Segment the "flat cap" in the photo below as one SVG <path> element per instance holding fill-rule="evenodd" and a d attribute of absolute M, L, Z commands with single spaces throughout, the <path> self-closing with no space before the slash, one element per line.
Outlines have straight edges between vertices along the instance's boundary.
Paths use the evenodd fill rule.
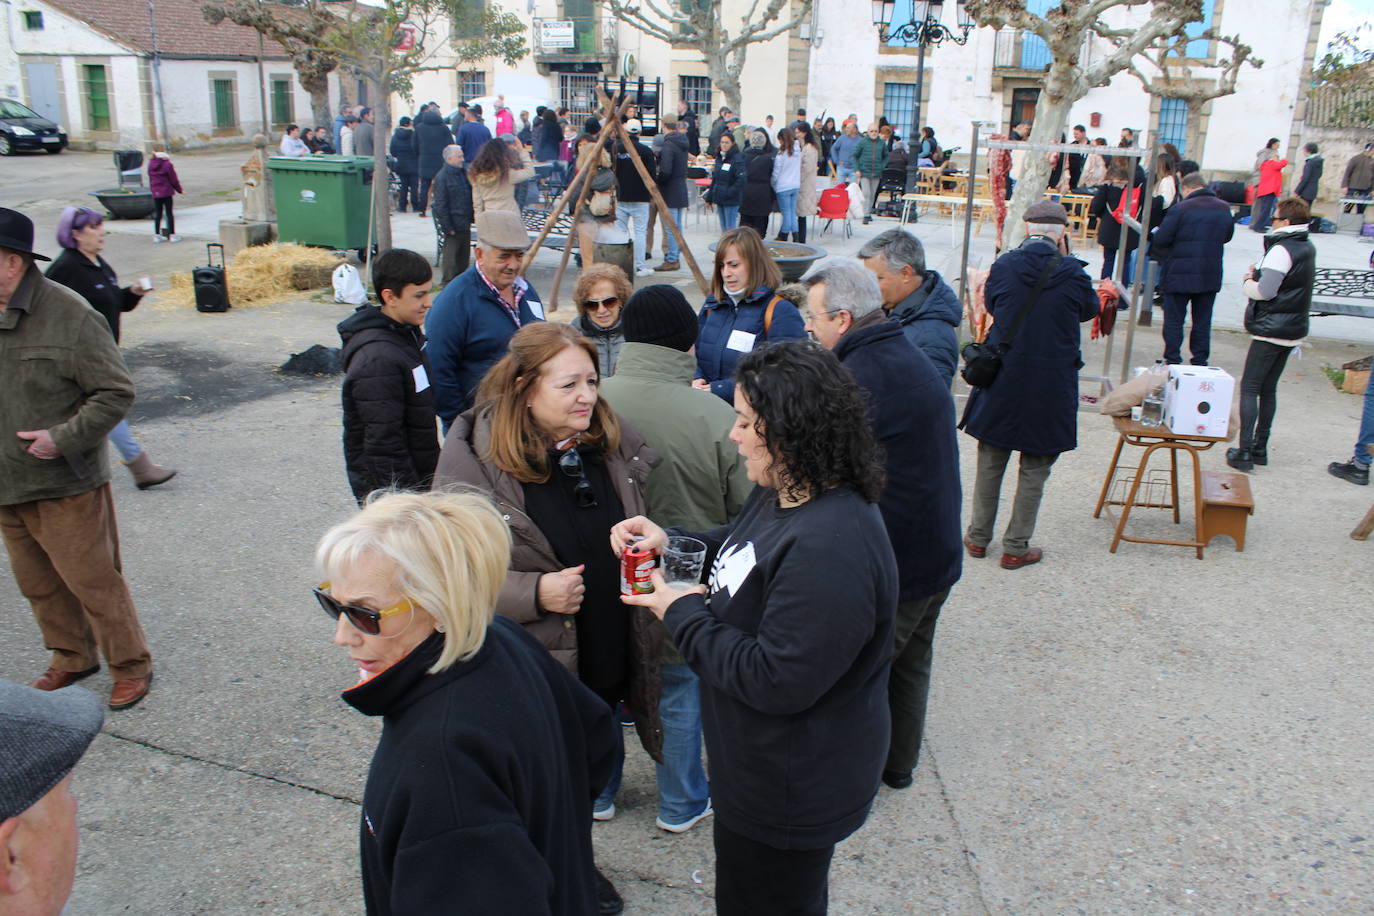
<path fill-rule="evenodd" d="M 80 687 L 70 687 L 49 693 L 8 681 L 0 680 L 0 822 L 21 814 L 40 800 L 74 768 L 100 729 L 104 714 L 99 700 L 90 692 Z"/>
<path fill-rule="evenodd" d="M 1031 205 L 1025 212 L 1023 217 L 1024 221 L 1034 223 L 1056 223 L 1068 226 L 1068 213 L 1059 202 L 1051 200 L 1041 200 Z"/>
<path fill-rule="evenodd" d="M 527 250 L 531 245 L 531 239 L 520 215 L 513 211 L 501 210 L 486 210 L 476 216 L 475 222 L 478 242 L 485 248 L 511 250 Z"/>

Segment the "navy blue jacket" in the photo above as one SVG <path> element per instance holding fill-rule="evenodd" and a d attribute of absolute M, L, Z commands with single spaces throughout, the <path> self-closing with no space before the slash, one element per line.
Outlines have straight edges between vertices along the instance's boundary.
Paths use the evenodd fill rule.
<path fill-rule="evenodd" d="M 493 292 L 474 264 L 445 287 L 435 299 L 426 320 L 425 331 L 428 341 L 426 353 L 434 396 L 435 411 L 446 428 L 456 416 L 471 407 L 479 384 L 488 369 L 506 353 L 509 339 L 521 325 L 543 319 L 542 301 L 533 288 L 529 288 L 520 303 L 518 327 L 505 303 Z"/>
<path fill-rule="evenodd" d="M 688 141 L 685 134 L 674 132 L 666 135 L 659 155 L 656 179 L 662 196 L 667 207 L 671 209 L 680 209 L 688 206 L 686 175 L 688 156 Z"/>
<path fill-rule="evenodd" d="M 928 356 L 944 379 L 947 387 L 951 385 L 959 361 L 957 331 L 962 318 L 962 306 L 953 290 L 936 271 L 926 270 L 921 286 L 891 310 L 891 315 L 901 326 L 908 340 Z"/>
<path fill-rule="evenodd" d="M 1055 455 L 1076 448 L 1076 425 L 1079 395 L 1077 375 L 1081 364 L 1079 323 L 1091 320 L 1099 311 L 1099 301 L 1081 261 L 1064 256 L 1046 284 L 1037 303 L 1018 332 L 995 381 L 986 389 L 973 388 L 960 426 L 973 437 L 989 445 L 1036 455 Z M 1027 299 L 1047 260 L 1056 250 L 1041 238 L 1033 237 L 1000 257 L 990 270 L 984 298 L 995 323 L 987 338 L 991 346 L 999 345 Z"/>
<path fill-rule="evenodd" d="M 534 124 L 533 131 L 533 151 L 532 155 L 535 161 L 540 162 L 552 161 L 558 159 L 559 145 L 562 139 L 562 129 L 556 120 L 551 122 L 543 118 L 537 118 Z"/>
<path fill-rule="evenodd" d="M 697 376 L 710 383 L 711 391 L 733 405 L 735 367 L 740 355 L 765 342 L 792 339 L 806 339 L 804 323 L 797 308 L 787 300 L 780 300 L 775 307 L 769 333 L 765 338 L 763 325 L 768 303 L 773 297 L 773 291 L 761 286 L 736 305 L 727 297 L 724 304 L 709 296 L 699 314 L 699 336 L 696 344 Z M 735 343 L 744 347 L 740 350 L 730 348 L 730 335 L 737 330 L 748 336 L 746 340 L 737 339 Z"/>
<path fill-rule="evenodd" d="M 733 147 L 728 154 L 717 158 L 711 177 L 712 183 L 706 192 L 705 198 L 708 202 L 721 207 L 739 207 L 741 203 L 746 179 L 743 155 Z"/>
<path fill-rule="evenodd" d="M 1212 293 L 1221 290 L 1224 247 L 1233 237 L 1234 225 L 1231 208 L 1208 188 L 1196 190 L 1170 207 L 1161 225 L 1151 236 L 1149 256 L 1162 263 L 1158 287 L 1161 292 L 1185 294 Z"/>
<path fill-rule="evenodd" d="M 465 164 L 471 164 L 476 158 L 482 147 L 493 138 L 491 132 L 482 122 L 470 121 L 462 124 L 456 134 L 456 140 L 463 150 Z"/>
<path fill-rule="evenodd" d="M 961 576 L 960 471 L 953 402 L 948 390 L 949 383 L 924 352 L 912 345 L 894 321 L 887 319 L 853 329 L 841 338 L 833 351 L 868 395 L 869 412 L 875 433 L 885 452 L 887 480 L 879 505 L 896 557 L 899 580 L 898 601 L 910 601 L 928 597 L 952 586 Z"/>

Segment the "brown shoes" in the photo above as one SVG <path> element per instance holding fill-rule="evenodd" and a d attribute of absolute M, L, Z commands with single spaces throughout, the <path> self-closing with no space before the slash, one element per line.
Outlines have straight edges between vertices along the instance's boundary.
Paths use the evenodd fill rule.
<path fill-rule="evenodd" d="M 133 706 L 143 699 L 149 691 L 153 676 L 151 672 L 145 677 L 115 680 L 109 700 L 109 708 L 116 710 L 125 709 Z"/>
<path fill-rule="evenodd" d="M 984 546 L 978 546 L 966 538 L 964 541 L 964 545 L 970 557 L 978 559 L 986 557 L 988 549 Z"/>
<path fill-rule="evenodd" d="M 1020 568 L 1040 562 L 1043 557 L 1043 550 L 1037 547 L 1031 547 L 1023 555 L 1004 554 L 1000 562 L 1002 568 L 1011 570 Z"/>
<path fill-rule="evenodd" d="M 88 669 L 78 672 L 68 672 L 50 668 L 42 675 L 30 684 L 32 688 L 45 691 L 54 691 L 64 688 L 96 673 L 101 669 L 98 664 Z"/>

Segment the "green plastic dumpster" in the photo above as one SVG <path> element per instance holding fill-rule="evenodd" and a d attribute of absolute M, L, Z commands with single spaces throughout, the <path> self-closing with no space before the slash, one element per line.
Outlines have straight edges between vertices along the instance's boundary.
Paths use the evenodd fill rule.
<path fill-rule="evenodd" d="M 374 162 L 372 156 L 327 156 L 294 157 L 270 157 L 267 164 L 272 171 L 279 241 L 342 249 L 365 249 L 368 240 L 369 214 Z"/>

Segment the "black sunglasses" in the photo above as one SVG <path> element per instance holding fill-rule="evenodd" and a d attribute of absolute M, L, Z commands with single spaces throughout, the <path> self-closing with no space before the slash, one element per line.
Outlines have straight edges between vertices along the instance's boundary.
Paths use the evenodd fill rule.
<path fill-rule="evenodd" d="M 565 450 L 559 459 L 559 467 L 566 476 L 579 478 L 573 490 L 577 508 L 590 508 L 598 505 L 591 485 L 586 475 L 581 456 L 577 449 L 573 447 Z"/>
<path fill-rule="evenodd" d="M 354 605 L 343 604 L 327 592 L 331 583 L 325 582 L 313 588 L 312 592 L 326 613 L 335 621 L 343 614 L 355 628 L 368 635 L 377 635 L 380 631 L 381 619 L 413 609 L 414 605 L 407 599 L 380 611 Z"/>
<path fill-rule="evenodd" d="M 601 300 L 589 299 L 584 300 L 582 304 L 588 311 L 597 310 L 604 306 L 608 308 L 612 308 L 619 304 L 620 300 L 618 296 L 612 296 Z"/>

